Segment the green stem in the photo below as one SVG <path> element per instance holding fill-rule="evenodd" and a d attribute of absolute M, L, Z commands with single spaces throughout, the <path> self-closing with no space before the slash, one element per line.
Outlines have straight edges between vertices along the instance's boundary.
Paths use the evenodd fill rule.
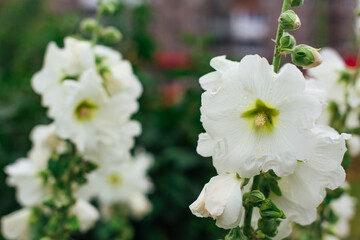
<path fill-rule="evenodd" d="M 244 230 L 243 228 L 244 235 L 248 237 L 250 239 L 252 239 L 251 232 L 251 223 L 253 210 L 253 206 L 246 206 L 245 209 Z M 254 178 L 252 186 L 251 191 L 260 189 L 259 188 L 259 187 L 261 175 L 258 175 L 254 177 Z"/>
<path fill-rule="evenodd" d="M 95 46 L 97 44 L 99 36 L 100 28 L 100 22 L 103 14 L 103 10 L 102 3 L 103 0 L 99 0 L 98 2 L 98 6 L 97 10 L 96 19 L 97 24 L 96 28 L 93 32 L 92 37 L 92 42 L 91 40 L 92 46 Z"/>
<path fill-rule="evenodd" d="M 280 49 L 280 40 L 283 35 L 284 31 L 284 30 L 279 23 L 276 38 L 276 40 L 274 54 L 273 60 L 274 72 L 278 73 L 281 58 Z M 284 0 L 283 6 L 282 9 L 282 13 L 288 10 L 289 10 L 291 4 L 291 0 Z"/>

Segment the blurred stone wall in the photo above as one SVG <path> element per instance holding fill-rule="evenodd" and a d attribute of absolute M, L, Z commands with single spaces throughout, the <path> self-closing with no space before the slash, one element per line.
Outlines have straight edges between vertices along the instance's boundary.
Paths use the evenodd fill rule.
<path fill-rule="evenodd" d="M 185 33 L 201 36 L 208 34 L 214 36 L 216 40 L 213 46 L 214 51 L 219 54 L 236 55 L 240 56 L 251 53 L 257 53 L 271 58 L 273 45 L 272 39 L 275 38 L 277 22 L 283 0 L 148 0 L 153 12 L 153 20 L 149 23 L 150 29 L 157 41 L 160 51 L 185 51 L 189 48 L 180 40 Z M 355 9 L 357 0 L 305 0 L 305 4 L 295 10 L 301 18 L 302 26 L 299 30 L 292 31 L 299 43 L 307 43 L 316 47 L 331 46 L 343 53 L 352 52 L 356 47 L 354 43 L 354 20 L 353 13 Z M 48 2 L 53 10 L 60 11 L 66 11 L 76 8 L 81 7 L 80 0 L 52 0 Z M 96 1 L 94 0 L 81 0 L 85 1 Z"/>

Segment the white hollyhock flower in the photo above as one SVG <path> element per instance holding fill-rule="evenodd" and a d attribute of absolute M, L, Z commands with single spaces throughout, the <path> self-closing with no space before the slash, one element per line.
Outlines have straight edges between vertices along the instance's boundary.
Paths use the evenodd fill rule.
<path fill-rule="evenodd" d="M 222 57 L 213 58 L 210 65 L 217 70 L 200 78 L 200 84 L 205 91 L 202 96 L 201 120 L 207 133 L 200 134 L 197 151 L 200 155 L 213 158 L 214 165 L 219 172 L 232 172 L 236 171 L 243 177 L 252 177 L 262 171 L 267 171 L 271 169 L 279 176 L 287 175 L 293 172 L 296 166 L 297 160 L 306 160 L 313 148 L 312 139 L 307 135 L 308 129 L 321 114 L 321 105 L 318 99 L 305 92 L 305 79 L 300 71 L 293 65 L 285 65 L 278 74 L 274 73 L 273 68 L 264 58 L 255 55 L 245 57 L 239 62 L 231 62 Z"/>
<path fill-rule="evenodd" d="M 112 163 L 106 162 L 95 172 L 89 175 L 89 182 L 78 191 L 77 196 L 87 199 L 96 196 L 100 201 L 101 207 L 105 209 L 115 204 L 121 204 L 127 206 L 135 217 L 140 217 L 152 209 L 149 201 L 145 200 L 145 194 L 149 193 L 152 190 L 153 186 L 147 175 L 147 172 L 153 161 L 152 155 L 143 152 L 139 152 L 132 158 L 126 161 L 118 163 Z"/>
<path fill-rule="evenodd" d="M 39 172 L 43 169 L 39 169 L 31 160 L 27 159 L 19 159 L 14 163 L 6 167 L 5 171 L 9 176 L 7 179 L 7 185 L 16 187 L 16 197 L 19 203 L 24 206 L 35 206 L 41 204 L 46 192 L 43 185 L 41 177 L 39 176 Z"/>
<path fill-rule="evenodd" d="M 282 192 L 282 196 L 277 196 L 273 193 L 270 197 L 279 208 L 283 210 L 288 220 L 293 221 L 302 225 L 308 225 L 316 219 L 316 209 L 323 200 L 326 195 L 326 188 L 335 189 L 343 185 L 345 178 L 345 172 L 341 165 L 344 153 L 346 152 L 345 141 L 350 137 L 347 133 L 339 135 L 336 131 L 324 126 L 318 126 L 312 130 L 313 136 L 317 140 L 315 150 L 311 158 L 304 162 L 298 162 L 294 173 L 290 175 L 283 177 L 279 181 L 279 186 Z"/>
<path fill-rule="evenodd" d="M 211 217 L 215 220 L 217 226 L 225 229 L 229 229 L 234 228 L 239 225 L 243 215 L 242 198 L 241 185 L 242 181 L 237 176 L 234 172 L 230 174 L 222 174 L 214 177 L 210 179 L 209 183 L 206 184 L 200 194 L 197 200 L 190 205 L 191 212 L 198 217 Z"/>
<path fill-rule="evenodd" d="M 336 199 L 331 202 L 330 206 L 333 211 L 338 218 L 337 222 L 334 224 L 326 224 L 327 228 L 337 236 L 337 237 L 342 238 L 346 238 L 349 236 L 350 232 L 350 220 L 354 217 L 355 213 L 355 209 L 357 201 L 356 199 L 352 197 L 347 194 L 343 194 L 339 199 Z"/>
<path fill-rule="evenodd" d="M 133 100 L 138 99 L 142 92 L 142 87 L 139 80 L 135 75 L 133 71 L 132 67 L 129 61 L 123 59 L 119 52 L 113 50 L 110 48 L 102 46 L 96 46 L 94 49 L 97 59 L 99 69 L 104 81 L 104 85 L 105 85 L 109 93 L 113 96 L 120 93 L 125 93 L 129 95 Z"/>
<path fill-rule="evenodd" d="M 72 81 L 68 80 L 63 83 L 64 89 L 65 99 L 57 99 L 62 103 L 62 107 L 61 111 L 56 112 L 55 118 L 55 122 L 58 135 L 62 138 L 72 140 L 76 145 L 81 153 L 88 149 L 99 149 L 101 146 L 100 142 L 111 144 L 117 140 L 119 126 L 127 121 L 132 113 L 136 111 L 138 107 L 137 103 L 133 101 L 125 94 L 119 94 L 113 98 L 109 98 L 101 84 L 101 78 L 93 69 L 89 69 L 81 75 L 79 81 Z"/>
<path fill-rule="evenodd" d="M 323 240 L 339 240 L 341 239 L 337 237 L 332 235 L 326 234 L 323 236 Z"/>
<path fill-rule="evenodd" d="M 52 118 L 61 105 L 63 97 L 62 81 L 69 79 L 77 79 L 82 72 L 89 68 L 96 68 L 95 56 L 90 43 L 86 41 L 81 41 L 69 37 L 65 39 L 65 45 L 63 49 L 58 48 L 54 42 L 50 43 L 46 51 L 43 69 L 36 74 L 35 74 L 32 80 L 32 86 L 35 92 L 42 95 L 42 102 L 43 106 L 50 107 L 49 114 Z"/>
<path fill-rule="evenodd" d="M 85 232 L 92 228 L 93 227 L 100 216 L 98 211 L 96 208 L 86 201 L 81 199 L 78 199 L 75 204 L 72 208 L 72 213 L 77 216 L 77 218 L 80 224 L 80 231 Z"/>
<path fill-rule="evenodd" d="M 117 133 L 112 141 L 102 138 L 97 141 L 95 147 L 90 145 L 86 147 L 83 153 L 85 158 L 97 162 L 101 162 L 105 161 L 110 162 L 115 162 L 124 161 L 130 158 L 130 154 L 129 150 L 134 146 L 134 137 L 139 136 L 141 132 L 141 126 L 139 122 L 135 121 L 129 121 L 118 127 L 119 128 L 114 132 Z"/>
<path fill-rule="evenodd" d="M 325 48 L 320 51 L 323 59 L 323 63 L 319 66 L 308 70 L 309 75 L 316 79 L 320 81 L 321 83 L 326 89 L 328 93 L 328 97 L 329 101 L 334 101 L 339 104 L 340 107 L 345 106 L 345 100 L 346 84 L 338 81 L 342 71 L 346 70 L 346 66 L 345 63 L 339 54 L 334 50 L 330 48 Z"/>
<path fill-rule="evenodd" d="M 2 233 L 5 238 L 9 240 L 30 240 L 30 234 L 29 221 L 31 213 L 31 210 L 27 208 L 23 208 L 10 214 L 3 217 L 2 216 L 1 223 L 1 227 Z"/>
<path fill-rule="evenodd" d="M 34 128 L 30 134 L 30 138 L 33 144 L 32 148 L 29 152 L 29 157 L 32 161 L 36 165 L 43 169 L 47 167 L 47 163 L 53 151 L 57 152 L 59 154 L 66 152 L 66 143 L 57 136 L 55 127 L 54 123 L 49 125 L 39 125 Z"/>
<path fill-rule="evenodd" d="M 348 97 L 348 101 L 349 105 L 353 108 L 356 108 L 360 106 L 360 79 L 358 79 L 355 84 L 356 85 L 351 85 L 349 88 Z"/>

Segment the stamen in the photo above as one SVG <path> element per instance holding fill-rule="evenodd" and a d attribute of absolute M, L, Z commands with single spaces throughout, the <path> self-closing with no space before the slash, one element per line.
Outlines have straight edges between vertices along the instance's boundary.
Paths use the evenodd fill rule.
<path fill-rule="evenodd" d="M 254 120 L 255 126 L 258 127 L 262 127 L 266 124 L 267 118 L 266 114 L 264 113 L 259 113 L 255 116 Z"/>

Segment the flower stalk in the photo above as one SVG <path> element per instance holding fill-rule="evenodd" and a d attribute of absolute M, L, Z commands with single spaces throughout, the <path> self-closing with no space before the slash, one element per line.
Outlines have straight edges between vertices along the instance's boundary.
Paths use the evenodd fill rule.
<path fill-rule="evenodd" d="M 92 46 L 95 46 L 97 44 L 99 37 L 101 26 L 101 24 L 100 24 L 103 13 L 103 8 L 102 4 L 103 0 L 99 0 L 98 2 L 98 6 L 96 16 L 96 23 L 97 23 L 95 28 L 92 34 L 92 38 L 91 42 Z"/>
<path fill-rule="evenodd" d="M 281 58 L 281 54 L 280 41 L 284 33 L 284 30 L 280 24 L 278 26 L 276 38 L 275 43 L 275 47 L 273 60 L 274 72 L 278 73 Z M 286 12 L 290 8 L 291 4 L 291 0 L 284 0 L 282 9 L 282 13 Z"/>
<path fill-rule="evenodd" d="M 249 237 L 251 239 L 252 236 L 251 231 L 251 223 L 253 210 L 253 206 L 251 205 L 249 205 L 245 207 L 245 214 L 244 227 L 243 231 L 245 236 Z M 251 191 L 258 190 L 259 188 L 261 175 L 258 175 L 254 177 L 252 186 Z"/>

